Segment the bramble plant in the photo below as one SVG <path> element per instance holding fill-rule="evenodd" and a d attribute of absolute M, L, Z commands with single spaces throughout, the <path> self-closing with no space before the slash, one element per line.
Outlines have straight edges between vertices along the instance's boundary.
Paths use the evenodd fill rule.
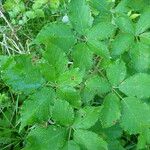
<path fill-rule="evenodd" d="M 0 69 L 0 148 L 2 150 L 104 150 L 150 150 L 150 42 L 150 0 L 44 0 L 5 0 L 1 2 L 0 18 L 0 38 L 1 42 Z"/>

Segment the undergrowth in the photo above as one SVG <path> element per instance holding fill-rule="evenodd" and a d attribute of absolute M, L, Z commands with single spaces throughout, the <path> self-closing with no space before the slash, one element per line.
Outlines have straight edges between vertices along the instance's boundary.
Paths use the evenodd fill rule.
<path fill-rule="evenodd" d="M 2 0 L 0 3 L 0 103 L 0 150 L 101 150 L 150 150 L 150 42 L 150 0 Z"/>

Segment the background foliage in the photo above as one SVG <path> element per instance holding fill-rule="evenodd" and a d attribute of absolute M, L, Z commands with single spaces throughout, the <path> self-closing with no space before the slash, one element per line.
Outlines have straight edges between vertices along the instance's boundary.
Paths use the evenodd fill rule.
<path fill-rule="evenodd" d="M 149 100 L 150 96 L 150 0 L 46 0 L 2 0 L 0 12 L 0 85 L 0 149 L 4 150 L 107 150 L 150 150 L 150 104 Z"/>

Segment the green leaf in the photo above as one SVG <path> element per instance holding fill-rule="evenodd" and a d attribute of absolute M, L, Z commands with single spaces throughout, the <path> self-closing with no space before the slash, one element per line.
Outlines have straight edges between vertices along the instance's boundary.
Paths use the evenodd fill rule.
<path fill-rule="evenodd" d="M 147 104 L 142 102 L 138 99 L 133 97 L 127 97 L 122 100 L 122 112 L 121 121 L 121 125 L 124 130 L 129 132 L 130 134 L 134 134 L 139 133 L 144 129 L 150 125 L 150 108 Z M 132 91 L 133 93 L 135 92 L 133 91 Z"/>
<path fill-rule="evenodd" d="M 93 39 L 94 40 L 102 40 L 107 39 L 113 35 L 115 31 L 116 27 L 112 24 L 109 22 L 104 21 L 106 22 L 101 22 L 94 26 L 88 31 L 87 36 L 87 40 L 89 41 Z"/>
<path fill-rule="evenodd" d="M 86 39 L 87 37 L 87 45 L 89 46 L 90 50 L 96 54 L 104 57 L 109 58 L 109 51 L 107 47 L 106 43 L 105 43 L 99 40 L 109 39 L 107 38 L 111 37 L 114 34 L 115 30 L 115 26 L 113 25 L 109 22 L 101 22 L 94 26 L 88 31 L 87 35 Z"/>
<path fill-rule="evenodd" d="M 75 108 L 79 108 L 80 107 L 82 102 L 81 103 L 81 99 L 80 92 L 75 89 L 75 88 L 69 86 L 65 86 L 63 87 L 59 87 L 56 92 L 57 92 L 57 95 L 60 99 L 68 101 L 70 104 L 71 105 Z"/>
<path fill-rule="evenodd" d="M 46 4 L 47 0 L 41 0 L 43 1 L 39 0 L 35 0 L 32 6 L 33 10 L 36 10 L 40 8 L 45 4 Z"/>
<path fill-rule="evenodd" d="M 128 51 L 131 45 L 134 41 L 134 36 L 130 34 L 125 33 L 121 33 L 119 34 L 118 34 L 112 43 L 111 55 L 114 57 L 116 56 L 120 56 L 122 54 L 126 51 Z"/>
<path fill-rule="evenodd" d="M 148 72 L 150 68 L 150 51 L 149 46 L 140 42 L 139 42 L 135 44 L 132 50 L 130 50 L 130 54 L 131 62 L 132 65 L 130 66 L 132 67 L 138 72 Z"/>
<path fill-rule="evenodd" d="M 86 2 L 85 0 L 71 0 L 69 7 L 69 18 L 74 28 L 79 34 L 84 35 L 85 35 L 86 31 L 92 26 L 93 18 L 92 18 L 89 6 Z"/>
<path fill-rule="evenodd" d="M 86 86 L 83 91 L 82 95 L 83 99 L 85 102 L 89 102 L 93 99 L 95 95 L 100 95 L 108 93 L 111 89 L 111 88 L 108 81 L 105 79 L 97 75 L 95 75 L 93 76 L 88 79 L 87 80 L 85 83 Z"/>
<path fill-rule="evenodd" d="M 68 141 L 65 145 L 62 150 L 80 150 L 80 148 L 78 144 L 72 140 Z"/>
<path fill-rule="evenodd" d="M 2 74 L 5 69 L 11 69 L 9 68 L 13 67 L 14 63 L 15 63 L 13 59 L 13 57 L 6 56 L 2 55 L 0 55 L 0 72 L 1 70 L 0 74 Z"/>
<path fill-rule="evenodd" d="M 109 94 L 105 97 L 102 109 L 100 113 L 100 119 L 103 127 L 106 128 L 113 126 L 119 119 L 121 115 L 120 110 L 120 101 L 118 97 L 114 94 L 111 93 Z"/>
<path fill-rule="evenodd" d="M 21 130 L 27 125 L 32 125 L 38 122 L 46 121 L 50 118 L 51 114 L 51 109 L 53 102 L 54 104 L 55 97 L 55 93 L 53 89 L 49 88 L 43 88 L 37 91 L 32 95 L 25 101 L 24 102 L 21 111 L 21 123 L 20 130 Z"/>
<path fill-rule="evenodd" d="M 118 60 L 114 61 L 114 62 L 110 64 L 106 70 L 107 77 L 112 86 L 117 86 L 123 81 L 126 76 L 126 67 L 124 62 L 120 60 Z"/>
<path fill-rule="evenodd" d="M 16 56 L 12 62 L 13 63 L 6 64 L 5 68 L 2 73 L 2 77 L 3 81 L 15 91 L 18 92 L 25 92 L 23 93 L 27 94 L 31 93 L 42 86 L 45 82 L 45 81 L 41 75 L 39 69 L 35 66 L 32 65 L 31 61 L 29 56 L 25 55 L 19 55 L 21 56 Z"/>
<path fill-rule="evenodd" d="M 121 0 L 115 8 L 115 12 L 120 14 L 123 13 L 121 14 L 129 12 L 130 10 L 127 6 L 128 0 Z"/>
<path fill-rule="evenodd" d="M 96 76 L 93 76 L 87 80 L 85 84 L 86 84 L 86 88 L 90 90 L 89 91 L 93 92 L 97 94 L 104 94 L 110 91 L 110 86 L 106 79 L 103 78 L 99 76 L 95 75 Z"/>
<path fill-rule="evenodd" d="M 96 0 L 89 0 L 90 5 L 94 8 L 103 13 L 106 12 L 108 13 L 109 12 L 111 7 L 113 6 L 113 2 L 112 1 L 100 0 L 102 1 Z"/>
<path fill-rule="evenodd" d="M 81 94 L 81 96 L 83 103 L 89 104 L 88 103 L 92 102 L 92 101 L 94 98 L 96 94 L 95 95 L 95 91 L 93 94 L 93 91 L 85 87 L 86 88 L 82 89 Z"/>
<path fill-rule="evenodd" d="M 74 134 L 73 138 L 74 137 L 75 142 L 76 142 L 84 148 L 82 149 L 93 150 L 108 150 L 107 145 L 107 143 L 99 136 L 95 133 L 90 131 L 78 129 L 79 130 L 75 130 Z"/>
<path fill-rule="evenodd" d="M 140 41 L 145 44 L 150 45 L 150 32 L 146 32 L 142 34 L 140 34 Z"/>
<path fill-rule="evenodd" d="M 150 85 L 150 75 L 145 73 L 138 73 L 128 78 L 124 81 L 123 81 L 119 87 L 119 88 L 122 92 L 128 96 L 137 96 L 139 98 L 148 98 L 150 97 L 150 93 L 149 89 Z"/>
<path fill-rule="evenodd" d="M 147 149 L 150 143 L 150 129 L 147 128 L 146 130 L 144 127 L 144 129 L 140 135 L 138 137 L 137 149 Z"/>
<path fill-rule="evenodd" d="M 82 43 L 78 43 L 80 44 L 77 44 L 74 48 L 72 52 L 73 62 L 73 63 L 75 67 L 78 67 L 82 70 L 88 70 L 92 67 L 93 63 L 93 54 L 89 49 L 87 45 Z"/>
<path fill-rule="evenodd" d="M 90 39 L 87 43 L 88 46 L 90 50 L 94 53 L 98 55 L 106 58 L 109 59 L 110 56 L 109 51 L 107 45 L 103 42 L 99 41 L 95 39 Z"/>
<path fill-rule="evenodd" d="M 121 142 L 117 140 L 112 140 L 114 141 L 108 141 L 108 149 L 111 150 L 125 150 L 125 149 L 121 144 Z"/>
<path fill-rule="evenodd" d="M 66 101 L 58 99 L 59 100 L 56 100 L 52 109 L 52 117 L 58 124 L 68 126 L 72 124 L 74 119 L 74 111 L 70 104 Z"/>
<path fill-rule="evenodd" d="M 85 107 L 84 108 L 79 110 L 77 113 L 76 118 L 75 116 L 75 120 L 73 124 L 73 127 L 77 129 L 87 129 L 93 126 L 97 121 L 98 120 L 101 109 L 100 107 L 87 107 L 89 106 Z"/>
<path fill-rule="evenodd" d="M 95 16 L 94 20 L 93 25 L 94 26 L 100 23 L 101 22 L 111 22 L 112 20 L 112 14 L 109 12 L 101 12 L 103 13 L 99 13 L 99 14 Z"/>
<path fill-rule="evenodd" d="M 133 23 L 128 16 L 120 16 L 116 18 L 116 23 L 121 31 L 127 33 L 134 34 L 135 32 L 134 24 Z"/>
<path fill-rule="evenodd" d="M 121 138 L 123 130 L 122 129 L 119 124 L 117 124 L 108 128 L 103 128 L 100 124 L 100 122 L 98 122 L 98 123 L 95 130 L 97 131 L 95 132 L 97 132 L 105 137 L 106 140 L 107 138 L 107 141 L 113 141 L 118 139 Z M 99 130 L 96 129 L 99 128 Z"/>
<path fill-rule="evenodd" d="M 49 65 L 48 68 L 49 66 L 49 70 L 46 71 L 49 71 L 50 77 L 47 78 L 50 79 L 50 82 L 52 79 L 52 81 L 56 80 L 56 78 L 67 70 L 68 61 L 66 56 L 64 52 L 56 46 L 54 45 L 49 45 L 46 49 L 45 54 L 44 52 L 43 56 Z M 48 73 L 44 71 L 44 67 L 43 69 L 43 72 Z"/>
<path fill-rule="evenodd" d="M 43 60 L 43 62 L 39 63 L 38 66 L 40 70 L 40 72 L 46 81 L 55 81 L 57 77 L 57 75 L 60 75 L 56 73 L 58 68 L 59 71 L 59 68 L 60 70 L 59 65 L 61 66 L 62 65 L 63 67 L 63 64 L 54 64 L 58 67 L 54 67 L 47 62 L 48 61 Z M 66 68 L 65 64 L 64 65 L 64 69 L 62 70 L 60 71 L 64 72 L 62 71 L 66 69 Z"/>
<path fill-rule="evenodd" d="M 67 140 L 67 132 L 65 128 L 54 126 L 50 126 L 46 128 L 42 127 L 37 127 L 31 131 L 27 137 L 27 143 L 25 148 L 23 149 L 26 150 L 44 150 L 42 149 L 47 150 L 58 150 L 62 149 L 62 148 L 65 143 L 66 138 Z"/>
<path fill-rule="evenodd" d="M 129 9 L 131 9 L 136 12 L 140 12 L 144 10 L 146 7 L 150 5 L 150 1 L 148 0 L 137 0 L 139 1 L 135 0 L 131 0 L 129 1 L 127 0 L 127 6 L 131 8 Z"/>
<path fill-rule="evenodd" d="M 39 44 L 51 45 L 52 44 L 57 46 L 61 49 L 65 51 L 69 51 L 70 48 L 74 45 L 75 41 L 76 41 L 74 36 L 71 30 L 67 25 L 59 23 L 49 23 L 49 24 L 42 28 L 42 29 L 38 34 L 35 40 L 36 43 Z"/>
<path fill-rule="evenodd" d="M 141 15 L 140 18 L 137 23 L 136 26 L 136 35 L 138 35 L 142 33 L 148 29 L 150 28 L 150 16 L 149 18 L 150 14 L 150 10 L 148 6 L 148 10 L 147 8 Z"/>
<path fill-rule="evenodd" d="M 80 68 L 74 68 L 72 69 L 71 69 L 67 71 L 60 75 L 60 76 L 57 81 L 60 86 L 76 86 L 80 84 L 82 82 L 83 74 L 79 69 Z"/>

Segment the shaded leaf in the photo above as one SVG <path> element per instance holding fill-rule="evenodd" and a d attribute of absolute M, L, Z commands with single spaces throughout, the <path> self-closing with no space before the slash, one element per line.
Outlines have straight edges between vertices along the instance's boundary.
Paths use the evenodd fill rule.
<path fill-rule="evenodd" d="M 82 96 L 82 97 L 85 102 L 89 102 L 93 99 L 95 95 L 100 95 L 108 93 L 111 89 L 111 88 L 108 81 L 105 79 L 97 75 L 95 75 L 93 76 L 88 79 L 87 80 L 85 83 L 86 86 L 83 91 Z"/>

